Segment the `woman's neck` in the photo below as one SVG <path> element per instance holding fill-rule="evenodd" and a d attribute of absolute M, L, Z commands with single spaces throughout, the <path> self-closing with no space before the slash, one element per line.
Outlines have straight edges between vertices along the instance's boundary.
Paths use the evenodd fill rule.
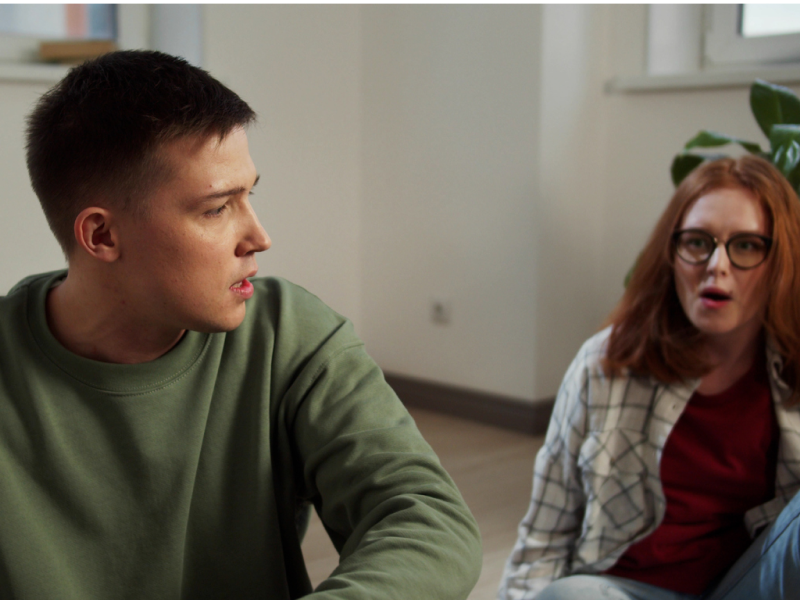
<path fill-rule="evenodd" d="M 727 389 L 745 375 L 759 355 L 763 354 L 765 337 L 763 329 L 759 329 L 754 335 L 723 339 L 713 338 L 706 341 L 711 363 L 714 366 L 710 372 L 703 376 L 697 390 L 700 394 L 711 395 L 719 393 Z"/>

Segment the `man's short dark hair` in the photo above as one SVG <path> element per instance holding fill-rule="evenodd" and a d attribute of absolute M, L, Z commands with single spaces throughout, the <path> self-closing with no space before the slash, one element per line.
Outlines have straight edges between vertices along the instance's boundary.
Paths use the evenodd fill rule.
<path fill-rule="evenodd" d="M 238 126 L 246 126 L 255 120 L 256 114 L 239 96 L 204 71 L 179 58 L 155 51 L 121 51 L 110 53 L 73 68 L 63 80 L 41 98 L 27 121 L 27 164 L 33 188 L 39 199 L 52 231 L 68 256 L 75 243 L 73 232 L 74 220 L 83 208 L 100 203 L 141 215 L 146 209 L 143 197 L 169 176 L 170 167 L 157 153 L 163 144 L 184 136 L 217 134 L 221 138 Z"/>

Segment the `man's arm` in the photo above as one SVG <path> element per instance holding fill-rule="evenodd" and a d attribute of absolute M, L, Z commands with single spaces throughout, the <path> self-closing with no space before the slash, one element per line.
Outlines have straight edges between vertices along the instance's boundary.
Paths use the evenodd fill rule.
<path fill-rule="evenodd" d="M 400 402 L 354 332 L 351 324 L 336 315 L 339 321 L 310 356 L 297 365 L 288 387 L 281 392 L 279 425 L 288 435 L 293 463 L 293 482 L 298 498 L 312 500 L 340 556 L 340 566 L 307 598 L 324 599 L 370 599 L 453 600 L 466 598 L 479 576 L 482 561 L 479 529 L 458 490 Z M 297 337 L 317 337 L 329 321 L 331 313 L 316 314 L 313 320 L 297 313 L 303 308 L 283 306 L 296 314 L 284 322 L 299 323 Z M 272 367 L 283 371 L 290 365 Z"/>

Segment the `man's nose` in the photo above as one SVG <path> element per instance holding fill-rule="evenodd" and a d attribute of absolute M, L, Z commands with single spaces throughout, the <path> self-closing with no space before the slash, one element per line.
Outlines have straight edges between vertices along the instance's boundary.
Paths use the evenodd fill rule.
<path fill-rule="evenodd" d="M 237 256 L 243 256 L 250 253 L 266 251 L 271 247 L 271 240 L 263 227 L 249 202 L 248 201 L 246 213 L 243 217 L 245 221 L 242 231 L 243 235 L 237 247 Z"/>

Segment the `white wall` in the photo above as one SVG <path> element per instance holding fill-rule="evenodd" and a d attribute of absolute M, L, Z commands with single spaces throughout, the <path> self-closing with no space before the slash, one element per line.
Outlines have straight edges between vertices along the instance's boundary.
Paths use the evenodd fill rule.
<path fill-rule="evenodd" d="M 366 9 L 364 18 L 363 317 L 366 344 L 386 370 L 533 400 L 553 395 L 567 366 L 584 339 L 597 330 L 622 293 L 623 279 L 673 190 L 668 171 L 673 155 L 700 129 L 709 128 L 756 140 L 763 139 L 750 114 L 747 88 L 607 94 L 603 85 L 612 77 L 641 73 L 646 63 L 647 6 L 545 5 L 541 6 L 375 7 Z M 427 306 L 433 293 L 452 299 L 454 321 L 447 327 L 430 323 Z"/>
<path fill-rule="evenodd" d="M 204 5 L 205 42 L 204 67 L 239 94 L 259 115 L 259 125 L 249 132 L 251 154 L 262 177 L 252 203 L 274 244 L 259 260 L 260 275 L 282 275 L 316 293 L 332 307 L 351 318 L 359 329 L 360 309 L 360 243 L 361 45 L 360 10 L 355 6 Z"/>
<path fill-rule="evenodd" d="M 536 361 L 532 366 L 531 390 L 522 397 L 540 399 L 554 394 L 566 368 L 583 340 L 596 329 L 608 310 L 607 306 L 597 302 L 594 292 L 600 281 L 599 267 L 601 263 L 606 177 L 605 151 L 607 128 L 603 113 L 604 95 L 602 91 L 606 70 L 606 40 L 603 34 L 601 13 L 586 6 L 568 5 L 544 5 L 541 33 L 541 77 L 540 134 L 537 139 L 540 160 L 536 172 L 537 187 L 536 238 L 538 250 L 536 293 Z"/>
<path fill-rule="evenodd" d="M 538 351 L 536 397 L 557 390 L 557 378 L 582 340 L 605 316 L 621 296 L 624 277 L 674 190 L 668 171 L 673 157 L 700 129 L 711 129 L 768 145 L 756 124 L 749 109 L 749 89 L 745 87 L 609 94 L 602 91 L 603 83 L 613 77 L 640 73 L 645 63 L 647 8 L 640 5 L 545 6 L 545 42 L 543 74 L 543 120 L 556 119 L 565 123 L 583 123 L 577 128 L 588 135 L 574 135 L 561 149 L 561 159 L 549 164 L 542 149 L 541 176 L 544 187 L 551 181 L 558 193 L 548 198 L 547 187 L 542 188 L 542 204 L 549 209 L 571 205 L 571 217 L 551 229 L 558 237 L 572 230 L 572 263 L 559 261 L 558 266 L 564 273 L 564 283 L 551 271 L 536 283 L 548 290 L 568 287 L 562 301 L 540 302 L 547 310 L 538 314 L 539 332 L 536 348 L 552 347 L 550 356 Z M 562 46 L 569 43 L 570 33 L 552 28 L 553 20 L 575 21 L 571 35 L 577 35 L 582 24 L 590 27 L 579 36 L 585 41 L 578 51 L 579 39 L 573 39 L 572 54 L 566 46 L 560 49 L 562 75 L 548 81 L 548 53 L 556 47 L 546 42 L 551 31 Z M 583 102 L 548 102 L 548 98 L 565 84 L 577 90 L 579 82 L 569 75 L 584 70 Z M 542 140 L 543 148 L 550 145 L 545 127 Z M 722 149 L 738 155 L 738 149 Z"/>
<path fill-rule="evenodd" d="M 535 359 L 535 294 L 536 152 L 538 96 L 538 51 L 539 7 L 450 6 L 382 6 L 364 8 L 363 287 L 362 317 L 367 348 L 385 370 L 510 395 L 530 397 Z M 452 302 L 452 321 L 447 325 L 437 325 L 430 320 L 430 301 L 436 295 Z"/>
<path fill-rule="evenodd" d="M 33 104 L 50 86 L 43 84 L 0 82 L 0 180 L 0 201 L 2 205 L 0 220 L 0 254 L 2 261 L 0 272 L 0 295 L 4 294 L 21 279 L 30 274 L 64 268 L 65 262 L 62 253 L 47 224 L 36 197 L 31 188 L 25 163 L 24 142 L 25 119 Z"/>
<path fill-rule="evenodd" d="M 354 320 L 370 351 L 386 370 L 534 401 L 553 394 L 569 362 L 583 340 L 597 329 L 622 292 L 622 280 L 672 191 L 668 169 L 673 154 L 702 127 L 761 141 L 762 137 L 749 112 L 747 88 L 607 95 L 602 86 L 611 77 L 639 72 L 645 64 L 647 7 L 634 5 L 610 6 L 204 6 L 204 66 L 234 89 L 260 113 L 260 124 L 250 133 L 252 154 L 263 177 L 253 202 L 275 245 L 260 261 L 262 274 L 281 274 L 305 286 Z M 0 163 L 4 208 L 0 226 L 0 289 L 7 289 L 24 275 L 64 265 L 29 185 L 23 159 L 23 118 L 46 85 L 0 82 Z M 452 322 L 445 327 L 429 321 L 429 304 L 433 294 L 452 301 Z"/>

